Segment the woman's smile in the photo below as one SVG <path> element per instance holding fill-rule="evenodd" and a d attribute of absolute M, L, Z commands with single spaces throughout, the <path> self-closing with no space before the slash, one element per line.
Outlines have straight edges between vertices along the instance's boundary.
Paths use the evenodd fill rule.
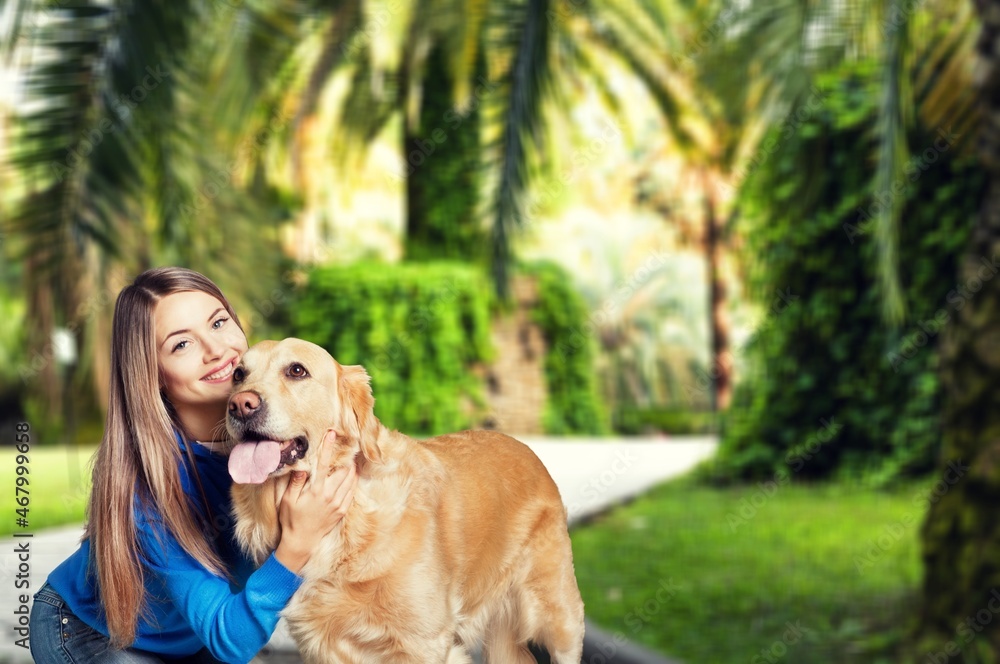
<path fill-rule="evenodd" d="M 213 383 L 228 382 L 236 365 L 241 356 L 237 355 L 226 362 L 219 369 L 215 370 L 210 374 L 202 378 L 203 381 Z"/>

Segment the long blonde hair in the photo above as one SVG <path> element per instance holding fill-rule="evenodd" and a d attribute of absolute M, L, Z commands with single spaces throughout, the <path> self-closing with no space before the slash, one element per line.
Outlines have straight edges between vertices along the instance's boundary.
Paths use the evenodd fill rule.
<path fill-rule="evenodd" d="M 220 300 L 236 324 L 243 329 L 232 306 L 212 281 L 191 269 L 166 267 L 144 271 L 118 294 L 113 319 L 109 402 L 103 439 L 95 458 L 92 491 L 87 509 L 88 521 L 84 536 L 91 538 L 91 564 L 95 566 L 100 596 L 113 646 L 121 649 L 134 643 L 139 614 L 148 615 L 141 553 L 137 538 L 135 509 L 153 510 L 184 550 L 215 575 L 229 576 L 211 541 L 212 525 L 202 520 L 182 485 L 178 467 L 182 457 L 173 429 L 185 432 L 166 396 L 160 391 L 153 314 L 157 302 L 167 295 L 187 291 L 202 291 Z M 190 472 L 200 487 L 189 445 Z M 209 521 L 212 517 L 208 505 L 204 505 Z"/>

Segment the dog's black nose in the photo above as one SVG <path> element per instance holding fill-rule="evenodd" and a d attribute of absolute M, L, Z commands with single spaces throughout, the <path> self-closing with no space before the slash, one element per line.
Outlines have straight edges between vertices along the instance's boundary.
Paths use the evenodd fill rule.
<path fill-rule="evenodd" d="M 240 420 L 244 420 L 255 414 L 261 408 L 261 400 L 259 395 L 251 391 L 245 391 L 235 394 L 230 398 L 228 407 L 229 415 Z"/>

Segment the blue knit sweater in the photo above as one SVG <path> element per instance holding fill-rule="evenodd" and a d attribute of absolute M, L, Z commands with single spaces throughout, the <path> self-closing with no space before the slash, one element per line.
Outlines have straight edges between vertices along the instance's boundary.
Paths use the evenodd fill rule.
<path fill-rule="evenodd" d="M 219 660 L 244 663 L 252 659 L 269 640 L 277 624 L 279 614 L 303 580 L 284 566 L 272 554 L 258 569 L 240 552 L 233 539 L 228 459 L 196 444 L 192 446 L 198 474 L 220 533 L 216 540 L 217 550 L 234 578 L 233 583 L 214 575 L 193 559 L 167 531 L 158 517 L 146 517 L 137 509 L 137 525 L 144 566 L 146 596 L 151 613 L 149 619 L 140 617 L 133 647 L 173 657 L 190 655 L 205 647 Z M 89 539 L 47 577 L 50 585 L 62 596 L 73 613 L 89 626 L 106 635 L 108 631 L 96 590 L 96 579 L 88 570 L 91 548 Z M 182 452 L 180 471 L 183 488 L 196 505 L 202 505 L 200 492 L 189 471 L 184 439 L 178 434 L 177 439 Z"/>

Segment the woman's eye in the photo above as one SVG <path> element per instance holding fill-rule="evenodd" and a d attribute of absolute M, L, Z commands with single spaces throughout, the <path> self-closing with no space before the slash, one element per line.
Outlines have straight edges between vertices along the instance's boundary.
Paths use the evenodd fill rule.
<path fill-rule="evenodd" d="M 244 369 L 237 367 L 233 373 L 233 382 L 236 383 L 242 382 L 245 377 Z"/>
<path fill-rule="evenodd" d="M 184 345 L 190 343 L 187 341 L 181 341 L 174 346 L 173 351 L 176 351 L 182 348 Z"/>
<path fill-rule="evenodd" d="M 220 318 L 216 320 L 213 324 L 213 329 L 219 329 L 222 325 L 225 322 L 230 319 L 224 317 L 220 317 Z"/>

